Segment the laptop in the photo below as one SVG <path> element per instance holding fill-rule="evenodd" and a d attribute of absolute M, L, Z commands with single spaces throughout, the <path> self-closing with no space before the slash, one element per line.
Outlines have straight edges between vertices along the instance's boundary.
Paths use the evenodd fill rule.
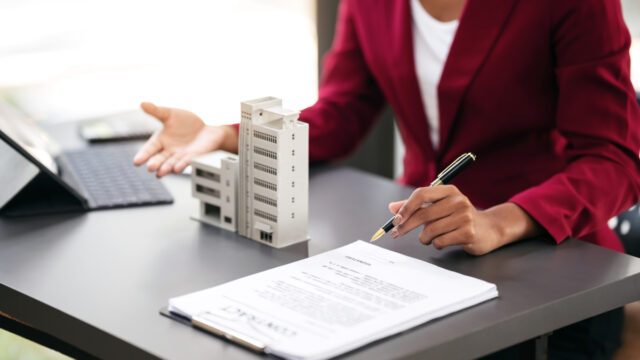
<path fill-rule="evenodd" d="M 7 216 L 20 216 L 38 214 L 106 209 L 148 205 L 169 204 L 173 202 L 173 198 L 158 178 L 143 167 L 135 167 L 132 160 L 138 144 L 116 144 L 95 146 L 64 152 L 32 121 L 0 98 L 0 214 Z"/>

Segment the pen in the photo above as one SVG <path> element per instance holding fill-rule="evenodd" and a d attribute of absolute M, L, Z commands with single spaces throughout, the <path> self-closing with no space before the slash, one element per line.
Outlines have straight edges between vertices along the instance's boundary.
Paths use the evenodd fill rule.
<path fill-rule="evenodd" d="M 476 160 L 476 155 L 470 152 L 461 155 L 452 163 L 439 173 L 435 180 L 431 182 L 430 187 L 446 184 L 452 180 L 456 176 L 460 173 L 473 162 Z M 397 216 L 394 215 L 373 235 L 370 241 L 372 243 L 389 231 L 394 228 L 393 222 Z"/>

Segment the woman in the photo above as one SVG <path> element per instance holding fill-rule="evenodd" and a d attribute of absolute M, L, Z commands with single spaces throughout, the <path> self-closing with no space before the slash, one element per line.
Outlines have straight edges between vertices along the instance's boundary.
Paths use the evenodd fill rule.
<path fill-rule="evenodd" d="M 415 227 L 423 226 L 419 241 L 440 248 L 457 245 L 474 255 L 484 254 L 508 243 L 543 234 L 558 243 L 571 236 L 622 252 L 621 243 L 605 222 L 637 201 L 640 194 L 640 113 L 629 77 L 629 34 L 622 18 L 619 0 L 450 0 L 366 1 L 346 0 L 341 3 L 334 45 L 327 55 L 317 103 L 301 112 L 300 119 L 310 124 L 310 160 L 331 160 L 352 151 L 367 132 L 386 101 L 393 107 L 406 149 L 402 183 L 419 187 L 408 200 L 390 204 L 390 211 L 401 215 L 392 236 L 398 238 Z M 192 156 L 219 148 L 237 152 L 237 128 L 205 126 L 197 116 L 184 110 L 163 108 L 143 102 L 142 108 L 165 123 L 163 130 L 151 138 L 133 160 L 138 165 L 147 162 L 148 169 L 161 175 L 184 170 Z M 477 153 L 479 161 L 455 179 L 455 186 L 425 187 L 440 169 L 468 150 Z"/>

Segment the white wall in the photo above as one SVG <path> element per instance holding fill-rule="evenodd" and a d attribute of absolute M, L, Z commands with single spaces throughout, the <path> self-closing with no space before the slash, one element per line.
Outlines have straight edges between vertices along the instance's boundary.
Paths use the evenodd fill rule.
<path fill-rule="evenodd" d="M 231 1 L 175 0 L 1 0 L 0 6 L 0 91 L 8 92 L 38 118 L 61 119 L 76 118 L 136 107 L 140 101 L 147 100 L 193 110 L 210 123 L 239 122 L 239 101 L 269 95 L 285 98 L 290 108 L 301 109 L 312 104 L 317 96 L 317 44 L 315 24 L 315 2 L 311 0 L 235 0 Z"/>
<path fill-rule="evenodd" d="M 623 9 L 625 20 L 633 38 L 632 49 L 631 47 L 632 69 L 632 81 L 637 90 L 640 91 L 640 0 L 622 0 Z"/>

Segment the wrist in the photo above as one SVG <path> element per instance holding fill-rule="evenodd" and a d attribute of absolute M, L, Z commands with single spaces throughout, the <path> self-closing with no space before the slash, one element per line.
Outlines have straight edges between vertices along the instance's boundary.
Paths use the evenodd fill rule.
<path fill-rule="evenodd" d="M 218 128 L 222 135 L 222 139 L 220 147 L 222 150 L 233 153 L 238 153 L 238 133 L 235 127 L 231 125 L 224 125 L 216 127 Z"/>
<path fill-rule="evenodd" d="M 520 240 L 533 237 L 542 234 L 542 229 L 524 210 L 514 203 L 504 203 L 485 210 L 486 215 L 490 218 L 493 227 L 496 234 L 497 244 L 496 248 Z"/>

